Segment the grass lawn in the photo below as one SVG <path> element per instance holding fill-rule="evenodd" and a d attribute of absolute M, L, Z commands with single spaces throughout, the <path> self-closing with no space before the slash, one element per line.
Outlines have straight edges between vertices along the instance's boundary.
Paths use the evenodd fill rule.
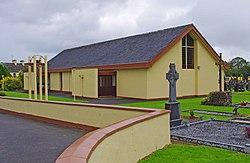
<path fill-rule="evenodd" d="M 190 98 L 188 99 L 178 99 L 178 100 L 180 103 L 181 107 L 181 111 L 185 110 L 196 109 L 202 110 L 219 111 L 233 113 L 233 107 L 214 106 L 202 105 L 201 106 L 201 102 L 202 98 Z M 124 104 L 120 104 L 123 106 L 131 106 L 138 107 L 151 108 L 164 109 L 166 101 L 168 100 L 163 100 L 159 101 L 153 101 L 136 103 Z M 250 102 L 250 91 L 244 91 L 246 92 L 241 92 L 233 93 L 233 104 L 238 103 L 244 100 L 246 100 Z M 220 119 L 224 120 L 229 118 L 230 117 L 222 116 L 218 116 L 203 114 L 199 114 L 195 113 L 196 117 L 197 116 L 201 115 L 204 116 L 204 119 L 210 119 L 211 116 L 215 117 L 216 119 Z M 239 109 L 238 111 L 242 114 L 250 115 L 250 109 Z M 181 112 L 182 115 L 189 115 L 189 113 L 185 112 Z"/>
<path fill-rule="evenodd" d="M 83 100 L 78 100 L 74 101 L 74 99 L 69 98 L 65 98 L 53 96 L 50 96 L 48 97 L 50 101 L 55 101 L 70 102 L 79 102 L 77 103 L 82 102 L 87 102 Z M 24 98 L 28 98 L 29 97 L 27 93 L 13 92 L 5 91 L 7 92 L 5 92 L 8 97 Z M 33 93 L 32 95 L 32 99 L 34 97 Z M 40 98 L 39 94 L 38 96 L 38 100 Z M 45 96 L 43 96 L 43 99 L 45 99 Z"/>
<path fill-rule="evenodd" d="M 223 149 L 215 148 L 207 146 L 197 146 L 178 144 L 173 144 L 171 145 L 155 152 L 151 155 L 140 161 L 138 162 L 141 163 L 173 163 L 171 162 L 178 163 L 193 163 L 220 162 L 238 162 L 242 163 L 249 162 L 250 158 L 250 155 L 232 151 Z"/>

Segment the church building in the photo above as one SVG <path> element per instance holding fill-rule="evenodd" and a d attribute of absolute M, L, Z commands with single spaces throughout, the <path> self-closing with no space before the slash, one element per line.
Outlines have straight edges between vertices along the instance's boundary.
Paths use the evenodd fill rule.
<path fill-rule="evenodd" d="M 50 87 L 50 91 L 56 91 L 69 92 L 73 95 L 82 97 L 95 98 L 106 96 L 112 96 L 142 99 L 163 99 L 169 97 L 169 83 L 166 79 L 166 74 L 169 70 L 170 63 L 175 63 L 177 72 L 179 73 L 179 78 L 176 83 L 177 87 L 177 97 L 197 96 L 206 95 L 212 91 L 216 91 L 219 89 L 218 74 L 219 69 L 218 64 L 220 60 L 218 55 L 215 51 L 192 23 L 187 25 L 131 36 L 73 48 L 65 49 L 49 61 Z"/>

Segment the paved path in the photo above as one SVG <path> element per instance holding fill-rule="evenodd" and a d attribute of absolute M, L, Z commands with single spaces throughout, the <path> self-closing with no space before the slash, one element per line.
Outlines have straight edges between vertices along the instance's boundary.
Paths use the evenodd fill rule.
<path fill-rule="evenodd" d="M 54 162 L 61 153 L 71 144 L 77 139 L 87 133 L 87 131 L 79 130 L 46 123 L 24 118 L 0 113 L 0 162 L 3 163 L 50 163 Z"/>
<path fill-rule="evenodd" d="M 126 98 L 114 97 L 103 97 L 105 98 L 91 99 L 85 99 L 90 103 L 99 104 L 114 105 L 125 104 L 130 103 L 145 102 L 146 100 L 130 99 Z"/>
<path fill-rule="evenodd" d="M 79 97 L 76 97 L 77 100 L 84 100 L 88 102 L 88 103 L 99 104 L 114 105 L 130 103 L 145 102 L 149 101 L 148 100 L 138 99 L 127 98 L 117 97 L 103 97 L 95 99 Z M 70 98 L 73 99 L 73 97 L 71 93 L 59 92 L 50 91 L 49 94 L 49 96 L 54 96 L 66 98 Z M 22 90 L 16 90 L 16 92 L 28 93 Z"/>
<path fill-rule="evenodd" d="M 81 100 L 85 100 L 89 102 L 89 103 L 100 104 L 114 105 L 130 103 L 142 102 L 146 102 L 148 100 L 132 99 L 127 98 L 113 97 L 104 97 L 96 99 L 89 99 L 77 97 L 76 99 Z M 50 92 L 49 95 L 54 96 L 67 98 L 71 98 L 73 99 L 72 95 L 68 93 L 58 92 Z"/>

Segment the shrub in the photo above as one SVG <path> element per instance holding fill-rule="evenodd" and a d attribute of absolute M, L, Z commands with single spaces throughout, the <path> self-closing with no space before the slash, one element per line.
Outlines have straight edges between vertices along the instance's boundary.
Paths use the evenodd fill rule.
<path fill-rule="evenodd" d="M 209 100 L 209 99 L 210 98 L 206 97 L 202 99 L 201 104 L 203 105 L 207 105 L 207 104 Z"/>
<path fill-rule="evenodd" d="M 11 76 L 9 71 L 5 66 L 0 63 L 0 80 L 2 80 L 2 74 L 4 77 L 8 77 Z"/>
<path fill-rule="evenodd" d="M 6 93 L 4 92 L 0 92 L 0 96 L 6 96 Z"/>
<path fill-rule="evenodd" d="M 10 91 L 18 89 L 22 89 L 22 85 L 21 81 L 17 78 L 9 77 L 5 77 L 5 78 L 1 80 L 1 85 L 4 84 L 4 88 L 6 91 Z"/>

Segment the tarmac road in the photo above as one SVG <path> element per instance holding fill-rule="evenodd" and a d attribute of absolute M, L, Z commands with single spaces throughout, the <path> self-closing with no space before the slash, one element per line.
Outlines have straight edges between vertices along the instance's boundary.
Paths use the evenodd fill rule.
<path fill-rule="evenodd" d="M 34 120 L 16 116 L 9 115 L 0 113 L 0 162 L 3 163 L 50 163 L 54 162 L 65 149 L 76 140 L 87 133 L 87 131 L 65 127 L 60 126 L 42 122 Z"/>

